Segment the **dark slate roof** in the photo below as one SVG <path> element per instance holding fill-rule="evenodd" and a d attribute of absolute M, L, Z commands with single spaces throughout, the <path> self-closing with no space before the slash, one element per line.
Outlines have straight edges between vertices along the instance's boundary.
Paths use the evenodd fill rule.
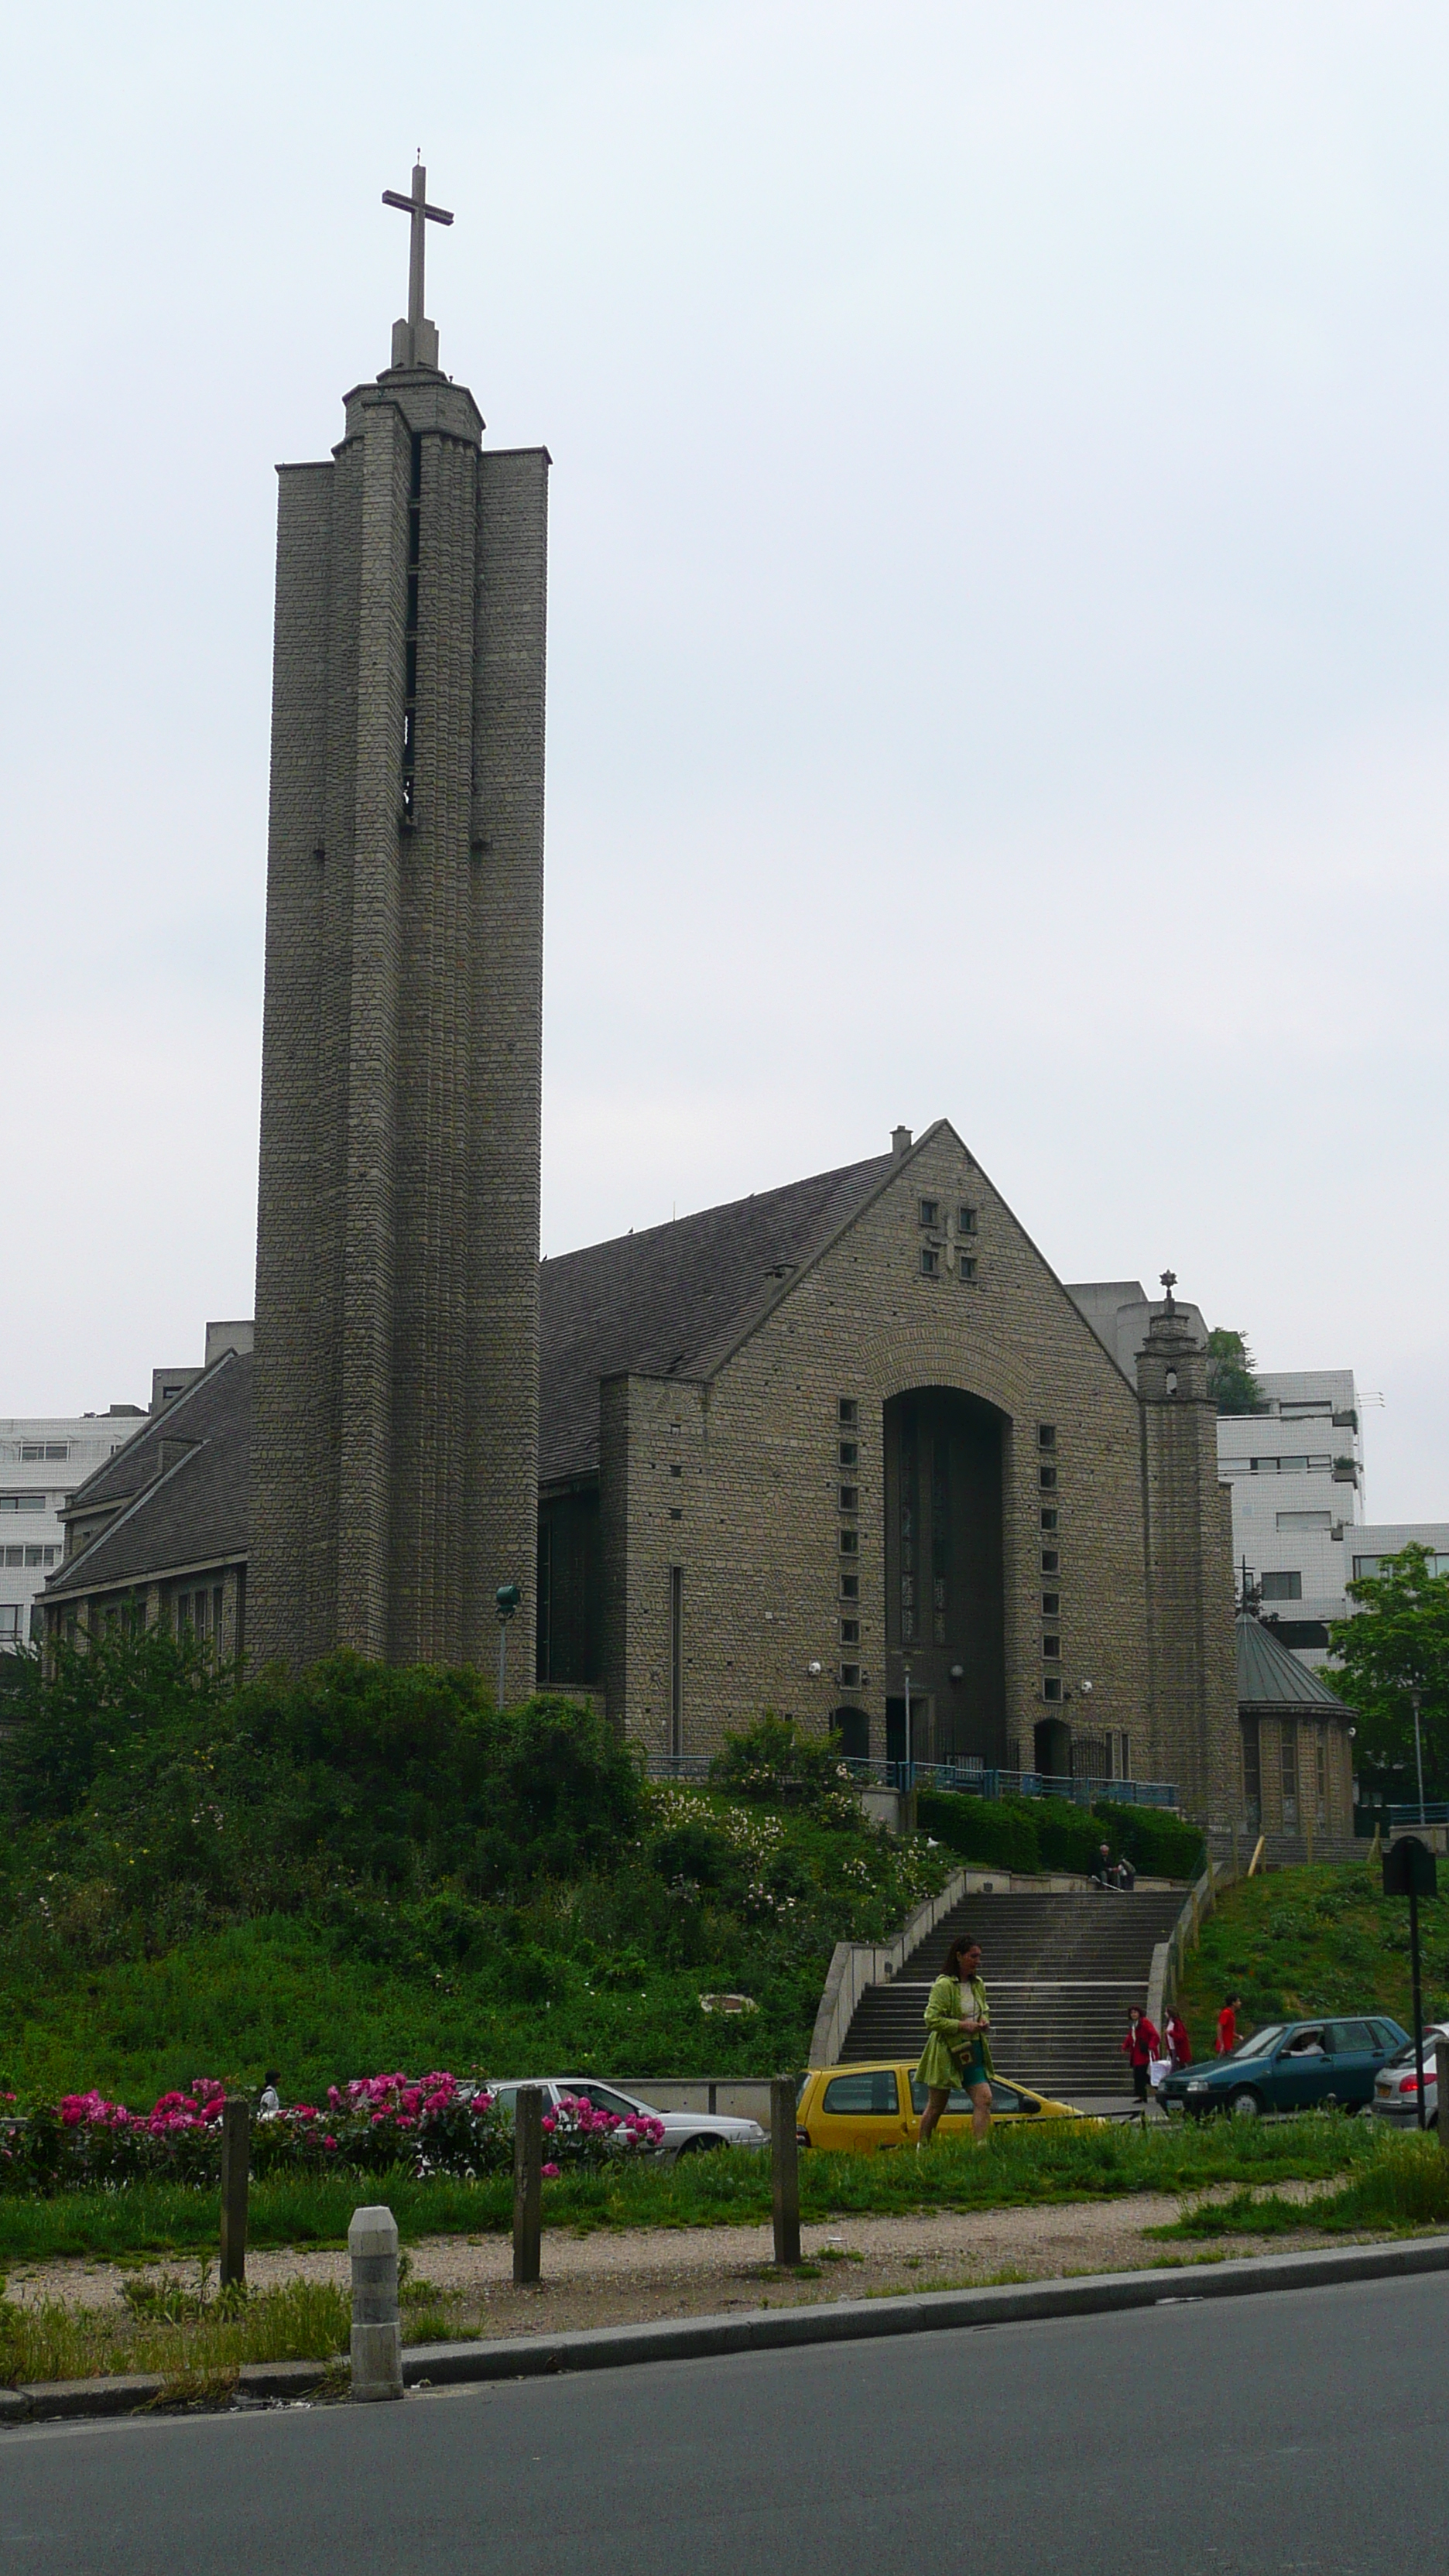
<path fill-rule="evenodd" d="M 208 1565 L 244 1555 L 248 1545 L 253 1355 L 226 1352 L 74 1493 L 71 1506 L 121 1498 L 121 1508 L 106 1529 L 47 1582 L 44 1597 L 49 1601 L 161 1575 L 174 1568 Z M 161 1468 L 161 1442 L 194 1443 Z"/>
<path fill-rule="evenodd" d="M 1350 1711 L 1312 1669 L 1300 1662 L 1261 1620 L 1248 1611 L 1239 1611 L 1236 1622 L 1237 1699 L 1240 1709 L 1255 1710 L 1304 1709 L 1348 1718 Z"/>
<path fill-rule="evenodd" d="M 782 1292 L 784 1283 L 855 1215 L 892 1169 L 894 1157 L 887 1154 L 544 1262 L 541 1269 L 540 1414 L 540 1483 L 598 1469 L 600 1379 L 626 1371 L 655 1376 L 706 1376 Z"/>

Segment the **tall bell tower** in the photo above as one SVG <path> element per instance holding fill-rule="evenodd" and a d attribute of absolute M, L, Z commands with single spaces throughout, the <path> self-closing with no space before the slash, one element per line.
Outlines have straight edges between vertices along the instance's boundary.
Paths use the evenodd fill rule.
<path fill-rule="evenodd" d="M 439 370 L 437 329 L 423 314 L 425 226 L 453 219 L 428 203 L 421 165 L 408 196 L 386 195 L 411 216 L 409 318 L 393 327 L 392 365 L 345 397 L 345 433 L 329 461 L 279 468 L 248 1630 L 253 1668 L 279 1657 L 296 1670 L 338 1645 L 389 1661 L 492 1664 L 498 1585 L 523 1583 L 516 1669 L 532 1673 L 536 1496 L 547 450 L 487 451 L 474 398 Z"/>

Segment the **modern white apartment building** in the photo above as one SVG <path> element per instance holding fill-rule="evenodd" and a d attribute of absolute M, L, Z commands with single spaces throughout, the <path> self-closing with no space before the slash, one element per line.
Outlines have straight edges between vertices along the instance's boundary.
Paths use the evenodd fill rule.
<path fill-rule="evenodd" d="M 115 1453 L 148 1417 L 140 1407 L 120 1405 L 99 1416 L 0 1419 L 0 1652 L 30 1637 L 30 1606 L 62 1559 L 64 1534 L 60 1514 L 73 1489 Z"/>
<path fill-rule="evenodd" d="M 1328 1623 L 1349 1613 L 1345 1584 L 1353 1578 L 1355 1553 L 1361 1552 L 1363 1481 L 1362 1416 L 1351 1370 L 1258 1374 L 1266 1410 L 1252 1415 L 1218 1417 L 1219 1470 L 1231 1487 L 1235 1554 L 1240 1589 L 1245 1575 L 1260 1590 L 1263 1615 L 1284 1643 L 1312 1667 L 1327 1662 Z"/>
<path fill-rule="evenodd" d="M 1347 1569 L 1348 1579 L 1376 1576 L 1384 1559 L 1398 1554 L 1411 1543 L 1419 1543 L 1430 1553 L 1430 1573 L 1435 1576 L 1449 1575 L 1449 1523 L 1420 1522 L 1408 1524 L 1359 1524 L 1351 1533 L 1352 1557 Z"/>

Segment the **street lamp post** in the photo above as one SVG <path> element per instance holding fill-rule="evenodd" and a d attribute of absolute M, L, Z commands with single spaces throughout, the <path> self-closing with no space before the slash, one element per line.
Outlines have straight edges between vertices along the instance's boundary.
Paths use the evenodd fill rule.
<path fill-rule="evenodd" d="M 1420 1722 L 1421 1692 L 1419 1686 L 1413 1686 L 1411 1693 L 1414 1725 L 1419 1811 L 1419 1820 L 1422 1827 L 1426 1821 L 1422 1757 L 1421 1726 Z"/>
<path fill-rule="evenodd" d="M 906 1772 L 905 1786 L 908 1791 L 913 1786 L 913 1757 L 911 1691 L 911 1673 L 909 1659 L 903 1659 L 904 1688 L 904 1721 Z"/>

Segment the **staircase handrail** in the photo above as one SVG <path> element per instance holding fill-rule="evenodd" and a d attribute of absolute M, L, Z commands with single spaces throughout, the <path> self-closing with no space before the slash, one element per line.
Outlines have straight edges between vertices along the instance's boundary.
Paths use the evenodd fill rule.
<path fill-rule="evenodd" d="M 840 1942 L 835 1945 L 817 2013 L 807 2063 L 811 2069 L 838 2064 L 840 2051 L 865 1988 L 892 1980 L 911 1953 L 966 1895 L 967 1872 L 962 1868 L 952 1872 L 939 1892 L 916 1909 L 899 1935 L 890 1944 L 856 1944 Z"/>
<path fill-rule="evenodd" d="M 1214 1911 L 1218 1896 L 1245 1874 L 1236 1858 L 1210 1864 L 1191 1889 L 1168 1939 L 1154 1947 L 1147 1994 L 1147 2017 L 1160 2032 L 1165 2012 L 1175 2003 L 1187 1951 L 1197 1943 L 1204 1918 Z"/>

